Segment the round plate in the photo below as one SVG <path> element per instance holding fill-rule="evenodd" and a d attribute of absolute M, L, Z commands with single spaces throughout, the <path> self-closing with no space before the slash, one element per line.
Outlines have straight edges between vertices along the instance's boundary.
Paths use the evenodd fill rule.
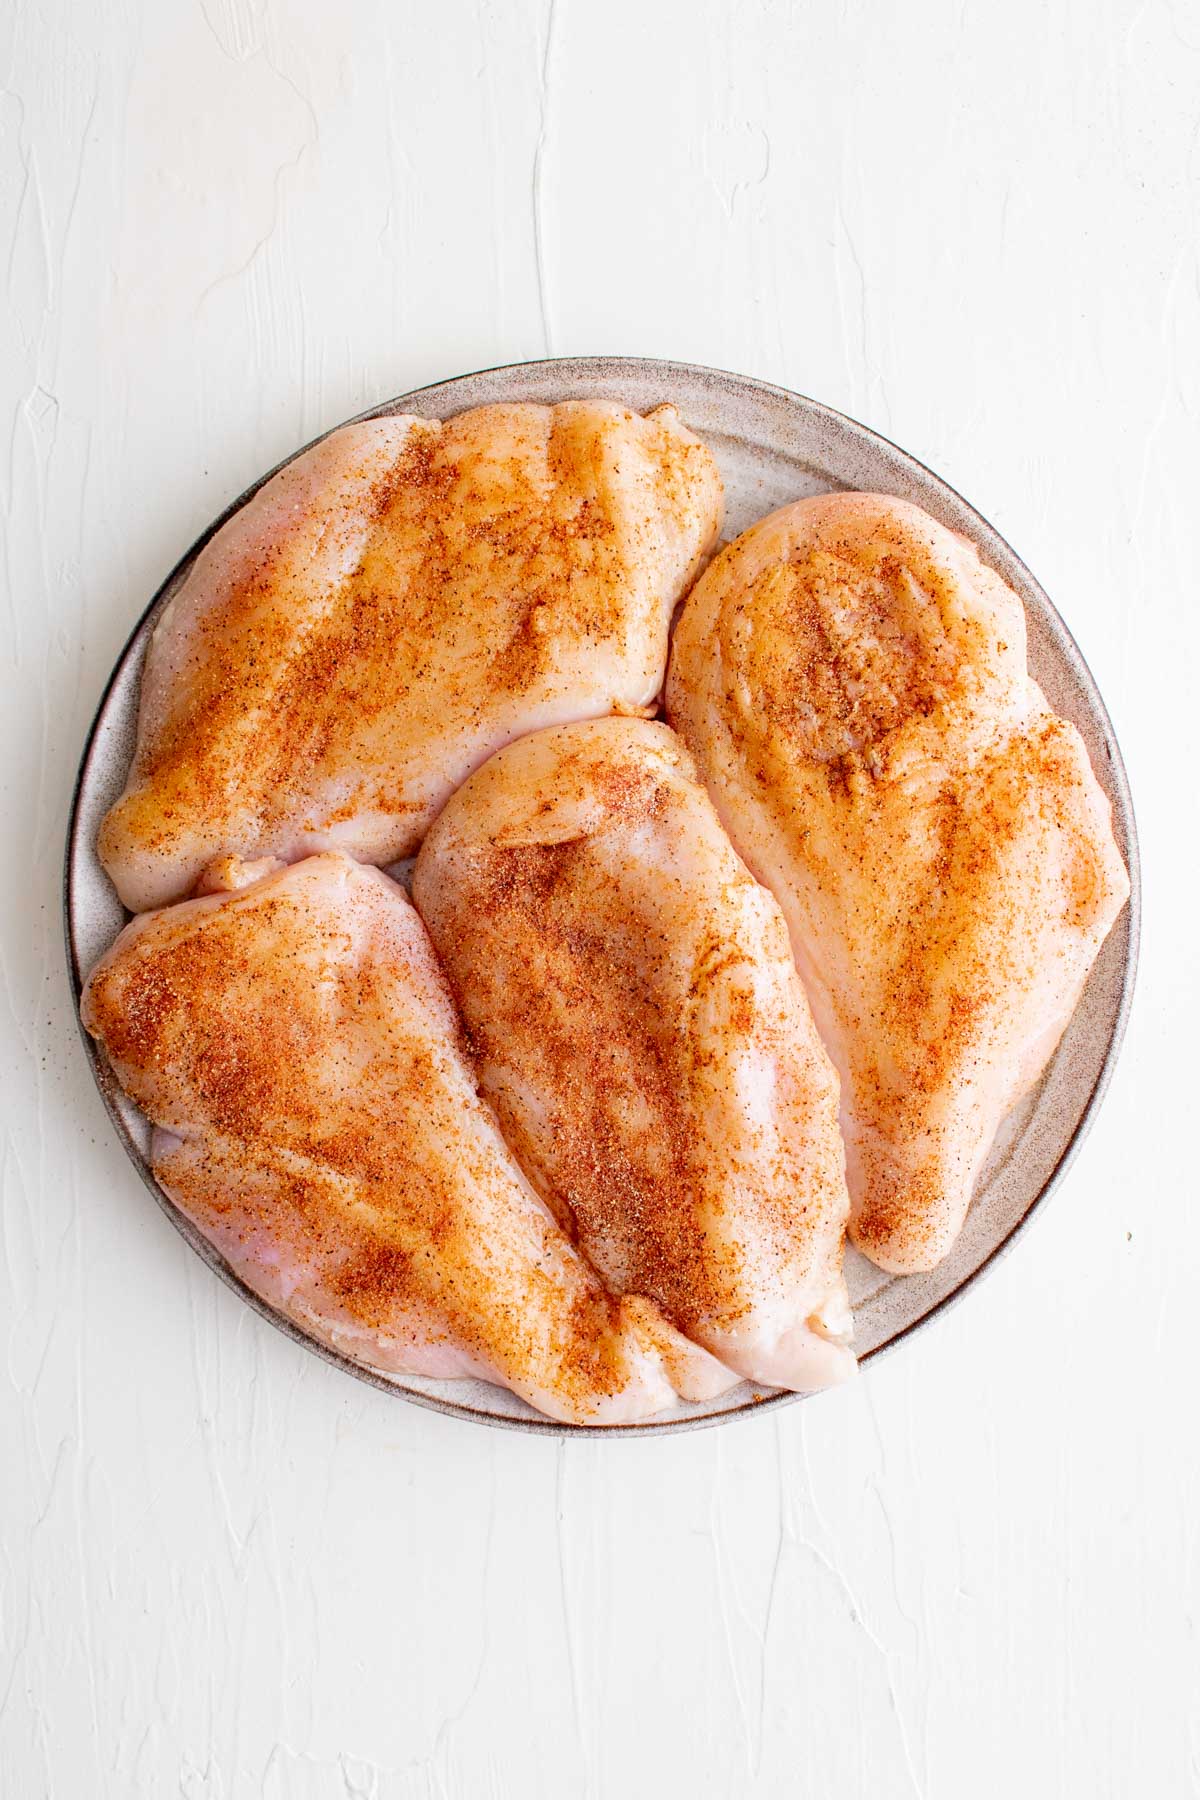
<path fill-rule="evenodd" d="M 1106 942 L 1059 1049 L 1037 1089 L 1008 1121 L 982 1175 L 967 1221 L 949 1257 L 931 1274 L 888 1277 L 850 1250 L 846 1260 L 860 1360 L 876 1357 L 965 1291 L 1011 1241 L 1068 1167 L 1109 1083 L 1132 995 L 1140 912 L 1140 885 L 1134 821 L 1125 770 L 1106 710 L 1078 648 L 1037 581 L 995 530 L 945 483 L 888 441 L 816 402 L 758 381 L 696 366 L 642 359 L 582 358 L 513 365 L 449 380 L 393 399 L 359 416 L 364 419 L 405 412 L 440 418 L 496 401 L 618 400 L 641 412 L 669 400 L 714 449 L 725 481 L 728 538 L 788 500 L 836 488 L 883 491 L 915 502 L 976 543 L 984 558 L 1023 599 L 1027 617 L 1030 667 L 1054 707 L 1081 730 L 1098 779 L 1112 802 L 1115 833 L 1131 874 L 1132 897 Z M 140 619 L 108 683 L 84 751 L 69 826 L 65 879 L 67 949 L 76 997 L 86 973 L 119 932 L 126 916 L 94 852 L 98 824 L 123 787 L 134 744 L 140 670 L 154 622 L 210 537 L 256 491 L 260 481 L 215 522 L 169 576 Z M 443 1412 L 515 1429 L 571 1435 L 675 1432 L 791 1403 L 801 1396 L 741 1386 L 715 1402 L 678 1406 L 647 1424 L 614 1428 L 564 1427 L 543 1418 L 514 1396 L 487 1383 L 384 1377 L 319 1344 L 255 1296 L 158 1185 L 148 1162 L 149 1127 L 120 1091 L 98 1046 L 84 1033 L 92 1068 L 118 1134 L 144 1182 L 188 1242 L 223 1279 L 284 1332 L 361 1379 Z"/>

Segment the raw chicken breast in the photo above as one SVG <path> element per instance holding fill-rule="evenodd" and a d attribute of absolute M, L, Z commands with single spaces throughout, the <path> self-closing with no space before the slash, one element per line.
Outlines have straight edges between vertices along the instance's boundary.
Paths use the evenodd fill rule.
<path fill-rule="evenodd" d="M 535 733 L 491 758 L 451 800 L 427 838 L 414 873 L 414 898 L 447 969 L 477 1053 L 481 1083 L 519 1160 L 613 1292 L 652 1296 L 678 1328 L 748 1378 L 801 1390 L 818 1388 L 851 1373 L 850 1313 L 840 1265 L 848 1199 L 837 1115 L 837 1079 L 815 1031 L 791 958 L 780 909 L 736 857 L 680 741 L 663 724 L 617 718 Z"/>
<path fill-rule="evenodd" d="M 124 1089 L 157 1125 L 152 1158 L 159 1181 L 251 1288 L 323 1342 L 377 1370 L 449 1377 L 475 1375 L 503 1384 L 557 1420 L 604 1425 L 637 1421 L 684 1396 L 707 1397 L 731 1387 L 736 1377 L 677 1333 L 647 1299 L 613 1301 L 549 1215 L 513 1161 L 489 1108 L 479 1099 L 450 996 L 422 925 L 399 886 L 332 852 L 268 874 L 227 859 L 224 879 L 249 883 L 238 892 L 197 899 L 133 921 L 92 974 L 83 996 L 83 1022 L 103 1044 Z"/>
<path fill-rule="evenodd" d="M 183 897 L 213 855 L 294 858 L 331 847 L 383 865 L 411 854 L 448 794 L 493 750 L 534 727 L 646 705 L 662 688 L 670 615 L 716 537 L 723 499 L 715 460 L 666 406 L 644 418 L 614 403 L 490 405 L 441 422 L 404 416 L 353 425 L 334 433 L 283 469 L 211 540 L 155 628 L 143 675 L 137 747 L 127 787 L 101 827 L 98 851 L 125 905 L 136 911 Z"/>
<path fill-rule="evenodd" d="M 1130 890 L 1104 798 L 1076 728 L 1055 715 L 1028 672 L 1022 604 L 968 543 L 910 504 L 878 494 L 823 495 L 788 506 L 748 530 L 711 565 L 686 603 L 674 641 L 667 692 L 668 714 L 691 748 L 736 847 L 780 901 L 818 1026 L 840 1072 L 853 1240 L 885 1270 L 931 1269 L 954 1244 L 997 1126 L 1047 1066 L 1094 960 Z"/>

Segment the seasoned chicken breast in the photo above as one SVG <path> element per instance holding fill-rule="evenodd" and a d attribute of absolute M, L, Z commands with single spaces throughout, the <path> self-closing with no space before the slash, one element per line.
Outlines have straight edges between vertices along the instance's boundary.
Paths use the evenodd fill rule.
<path fill-rule="evenodd" d="M 491 758 L 450 801 L 425 841 L 414 873 L 414 897 L 450 976 L 477 1054 L 481 1083 L 519 1160 L 613 1293 L 650 1295 L 679 1329 L 747 1378 L 807 1391 L 851 1373 L 849 1306 L 840 1268 L 847 1201 L 835 1074 L 819 1041 L 791 959 L 780 909 L 737 858 L 678 738 L 662 723 L 613 718 L 534 733 Z"/>
<path fill-rule="evenodd" d="M 442 422 L 403 416 L 354 425 L 336 432 L 282 470 L 212 539 L 157 624 L 145 663 L 136 751 L 127 786 L 101 827 L 98 851 L 124 903 L 135 912 L 185 896 L 208 859 L 223 853 L 289 859 L 333 847 L 382 865 L 411 854 L 449 793 L 492 751 L 534 727 L 645 706 L 662 688 L 670 617 L 716 536 L 722 487 L 713 455 L 665 406 L 644 417 L 612 403 L 490 405 Z"/>
<path fill-rule="evenodd" d="M 968 544 L 914 506 L 886 496 L 842 492 L 791 504 L 745 532 L 708 569 L 688 600 L 675 636 L 667 692 L 668 716 L 690 746 L 735 846 L 780 901 L 818 1026 L 840 1072 L 853 1240 L 885 1270 L 931 1269 L 952 1246 L 998 1124 L 1045 1069 L 1129 888 L 1109 812 L 1077 730 L 1054 713 L 1028 672 L 1022 604 Z"/>
<path fill-rule="evenodd" d="M 535 1195 L 503 1142 L 491 1110 L 479 1099 L 454 1008 L 425 931 L 402 890 L 381 873 L 327 853 L 282 870 L 223 862 L 218 877 L 248 885 L 135 919 L 94 971 L 83 994 L 83 1022 L 102 1043 L 125 1090 L 157 1126 L 152 1161 L 159 1181 L 251 1288 L 314 1336 L 373 1369 L 448 1377 L 475 1375 L 503 1384 L 558 1421 L 609 1425 L 642 1419 L 683 1395 L 708 1398 L 737 1378 L 677 1332 L 648 1298 L 611 1298 Z"/>

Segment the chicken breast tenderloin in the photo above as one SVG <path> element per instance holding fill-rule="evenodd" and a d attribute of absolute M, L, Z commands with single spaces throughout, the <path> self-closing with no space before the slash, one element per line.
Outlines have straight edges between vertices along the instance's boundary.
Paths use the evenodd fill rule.
<path fill-rule="evenodd" d="M 327 853 L 282 870 L 223 865 L 224 878 L 246 886 L 143 916 L 128 926 L 86 983 L 81 1012 L 88 1030 L 101 1041 L 125 1091 L 156 1124 L 152 1158 L 158 1180 L 253 1290 L 315 1337 L 372 1369 L 449 1377 L 476 1375 L 505 1385 L 556 1420 L 607 1425 L 645 1419 L 681 1395 L 705 1399 L 729 1388 L 737 1378 L 673 1329 L 650 1299 L 612 1299 L 553 1220 L 517 1167 L 476 1087 L 450 995 L 422 925 L 401 889 L 380 872 Z"/>
<path fill-rule="evenodd" d="M 850 1313 L 840 1263 L 848 1202 L 838 1121 L 837 1079 L 818 1038 L 792 962 L 780 909 L 737 858 L 678 738 L 662 723 L 616 718 L 534 733 L 491 758 L 453 797 L 426 839 L 414 872 L 414 897 L 450 977 L 476 1051 L 481 1083 L 520 1162 L 613 1292 L 650 1295 L 679 1329 L 747 1378 L 801 1390 L 821 1388 L 853 1371 Z"/>
<path fill-rule="evenodd" d="M 411 854 L 448 794 L 492 751 L 535 727 L 645 706 L 662 688 L 670 617 L 716 537 L 723 502 L 715 458 L 666 406 L 644 417 L 614 403 L 488 405 L 444 422 L 406 416 L 372 420 L 337 431 L 280 471 L 212 538 L 156 626 L 143 673 L 137 746 L 126 789 L 103 823 L 97 848 L 123 902 L 134 912 L 185 896 L 209 858 L 224 853 L 292 859 L 331 847 L 383 865 Z"/>
<path fill-rule="evenodd" d="M 787 506 L 745 532 L 711 564 L 687 601 L 674 639 L 667 691 L 668 715 L 692 750 L 735 845 L 780 901 L 820 1032 L 840 1072 L 853 1241 L 886 1270 L 929 1270 L 952 1247 L 998 1124 L 1047 1066 L 1093 962 L 1130 891 L 1107 805 L 1076 728 L 1055 715 L 1028 672 L 1022 603 L 967 543 L 912 505 L 883 495 L 828 494 Z"/>

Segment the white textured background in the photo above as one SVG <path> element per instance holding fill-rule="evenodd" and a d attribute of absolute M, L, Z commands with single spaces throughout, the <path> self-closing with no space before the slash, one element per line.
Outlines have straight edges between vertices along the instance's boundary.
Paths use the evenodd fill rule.
<path fill-rule="evenodd" d="M 638 1800 L 642 1797 L 1183 1797 L 1200 1793 L 1196 1091 L 1200 444 L 1200 6 L 1187 0 L 880 0 L 556 0 L 8 0 L 0 10 L 0 498 L 4 507 L 3 888 L 3 1206 L 0 1241 L 0 1793 L 5 1799 Z M 111 1136 L 77 1044 L 62 962 L 58 890 L 65 807 L 86 726 L 117 648 L 167 567 L 233 494 L 301 441 L 382 396 L 489 362 L 605 350 L 718 364 L 796 387 L 873 424 L 939 470 L 997 523 L 1047 585 L 1089 657 L 1126 748 L 1148 879 L 1143 971 L 1125 1056 L 1101 1118 L 1064 1188 L 1018 1249 L 965 1303 L 846 1390 L 771 1418 L 674 1440 L 557 1445 L 452 1423 L 356 1385 L 260 1323 L 202 1267 L 151 1204 Z"/>

